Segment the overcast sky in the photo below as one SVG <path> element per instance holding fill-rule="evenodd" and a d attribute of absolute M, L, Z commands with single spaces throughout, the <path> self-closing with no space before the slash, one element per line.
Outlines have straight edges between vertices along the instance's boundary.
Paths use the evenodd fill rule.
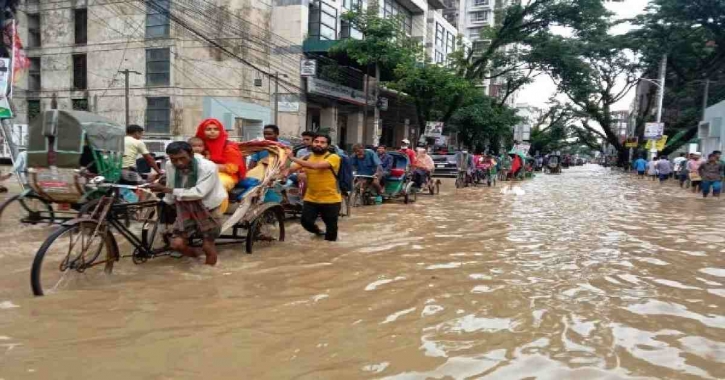
<path fill-rule="evenodd" d="M 535 82 L 525 87 L 517 95 L 516 103 L 523 103 L 545 108 L 548 100 L 556 91 L 556 86 L 547 74 L 542 74 L 535 79 Z M 618 18 L 630 18 L 643 12 L 649 0 L 623 0 L 623 2 L 613 3 L 608 3 L 607 8 L 616 13 Z M 627 110 L 634 96 L 634 91 L 630 91 L 630 93 L 614 106 L 614 110 Z M 629 28 L 623 25 L 614 31 L 620 33 L 625 31 Z M 560 97 L 562 101 L 566 101 L 566 97 Z"/>

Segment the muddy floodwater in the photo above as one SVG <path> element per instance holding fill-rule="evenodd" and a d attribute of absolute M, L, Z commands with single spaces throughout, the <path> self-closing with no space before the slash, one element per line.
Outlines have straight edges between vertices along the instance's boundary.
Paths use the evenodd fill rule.
<path fill-rule="evenodd" d="M 327 243 L 310 237 L 294 222 L 289 223 L 287 242 L 246 255 L 241 247 L 223 248 L 218 267 L 208 268 L 191 259 L 162 258 L 137 266 L 126 258 L 115 266 L 113 275 L 94 278 L 91 284 L 39 298 L 31 296 L 29 270 L 33 255 L 52 228 L 23 227 L 4 216 L 0 233 L 0 379 L 470 379 L 724 379 L 725 367 L 725 200 L 701 199 L 670 184 L 663 186 L 592 165 L 565 170 L 562 175 L 539 175 L 531 181 L 455 191 L 447 181 L 438 197 L 420 196 L 415 205 L 389 204 L 356 209 L 354 218 L 342 221 L 339 243 Z"/>

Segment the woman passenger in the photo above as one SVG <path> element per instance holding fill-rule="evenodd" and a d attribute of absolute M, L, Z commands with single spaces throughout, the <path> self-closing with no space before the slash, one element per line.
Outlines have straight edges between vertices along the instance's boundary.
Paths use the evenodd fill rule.
<path fill-rule="evenodd" d="M 242 155 L 237 145 L 228 140 L 228 135 L 221 122 L 216 119 L 210 118 L 201 122 L 197 129 L 196 137 L 204 141 L 207 158 L 217 164 L 220 179 L 225 190 L 229 191 L 234 188 L 239 181 L 245 177 L 246 171 L 246 166 Z"/>

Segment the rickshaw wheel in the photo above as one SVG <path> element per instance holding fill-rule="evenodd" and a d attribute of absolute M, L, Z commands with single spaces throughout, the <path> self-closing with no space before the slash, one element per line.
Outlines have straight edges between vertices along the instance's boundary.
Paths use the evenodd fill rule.
<path fill-rule="evenodd" d="M 52 225 L 55 220 L 55 215 L 51 203 L 40 197 L 34 194 L 19 194 L 5 200 L 0 206 L 0 219 L 4 215 L 11 213 L 13 209 L 17 209 L 21 215 L 20 223 L 26 223 L 34 225 L 41 223 L 45 223 Z"/>
<path fill-rule="evenodd" d="M 31 270 L 31 286 L 34 295 L 39 296 L 71 286 L 75 283 L 89 280 L 89 272 L 99 272 L 90 270 L 97 267 L 102 267 L 105 273 L 110 274 L 114 264 L 118 259 L 118 248 L 115 240 L 111 232 L 107 230 L 94 234 L 98 227 L 98 223 L 94 221 L 80 221 L 75 223 L 62 226 L 47 238 L 37 252 L 34 259 Z"/>
<path fill-rule="evenodd" d="M 284 213 L 281 207 L 270 207 L 252 221 L 248 230 L 246 238 L 246 252 L 249 254 L 253 253 L 254 245 L 270 245 L 275 242 L 283 242 L 285 237 Z"/>

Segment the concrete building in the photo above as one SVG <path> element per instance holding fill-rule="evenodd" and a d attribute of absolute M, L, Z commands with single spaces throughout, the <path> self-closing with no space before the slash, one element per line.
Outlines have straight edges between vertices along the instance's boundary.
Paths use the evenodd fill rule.
<path fill-rule="evenodd" d="M 628 135 L 630 119 L 630 115 L 628 110 L 623 110 L 619 111 L 613 111 L 610 113 L 612 117 L 612 130 L 616 133 L 622 143 L 624 141 Z"/>
<path fill-rule="evenodd" d="M 541 117 L 543 112 L 540 108 L 524 103 L 519 103 L 515 105 L 517 116 L 521 116 L 524 120 L 520 123 L 514 126 L 514 140 L 521 142 L 528 141 L 530 140 L 531 130 L 538 122 Z"/>
<path fill-rule="evenodd" d="M 262 125 L 273 122 L 273 82 L 267 74 L 279 72 L 291 93 L 300 93 L 299 62 L 301 51 L 281 51 L 273 46 L 268 32 L 273 28 L 271 3 L 248 0 L 227 0 L 216 6 L 210 3 L 169 0 L 155 0 L 156 7 L 137 2 L 93 2 L 85 0 L 58 0 L 50 2 L 28 0 L 18 13 L 21 37 L 26 45 L 31 64 L 27 80 L 16 85 L 15 100 L 18 122 L 23 123 L 42 110 L 49 108 L 88 110 L 108 117 L 120 123 L 125 124 L 125 76 L 119 71 L 128 70 L 129 104 L 129 123 L 144 125 L 148 136 L 162 139 L 194 135 L 197 124 L 204 118 L 213 117 L 222 121 L 232 136 L 247 139 L 261 136 Z M 284 135 L 297 135 L 305 128 L 306 108 L 293 95 L 281 106 L 279 120 Z M 247 62 L 231 56 L 169 18 L 170 14 Z"/>
<path fill-rule="evenodd" d="M 346 146 L 359 142 L 370 144 L 376 140 L 375 131 L 382 142 L 390 144 L 410 136 L 410 131 L 418 128 L 413 106 L 400 99 L 397 93 L 381 88 L 380 96 L 386 99 L 388 108 L 379 111 L 380 120 L 376 129 L 374 111 L 379 99 L 374 92 L 376 87 L 373 73 L 344 57 L 330 56 L 329 51 L 338 41 L 347 38 L 361 38 L 361 34 L 342 18 L 342 14 L 357 9 L 366 9 L 371 2 L 360 0 L 313 0 L 308 3 L 295 1 L 279 2 L 273 7 L 273 27 L 275 32 L 286 39 L 300 44 L 305 56 L 316 69 L 315 75 L 306 78 L 306 91 L 304 95 L 307 107 L 306 128 L 312 130 L 322 130 L 328 132 L 339 145 Z M 457 31 L 443 16 L 443 4 L 438 0 L 378 0 L 377 4 L 381 17 L 399 17 L 402 21 L 401 27 L 405 33 L 421 43 L 432 62 L 444 63 L 456 46 Z M 366 101 L 368 114 L 365 118 Z M 369 90 L 365 88 L 367 82 Z"/>
<path fill-rule="evenodd" d="M 699 125 L 698 133 L 699 143 L 700 144 L 699 149 L 705 157 L 716 149 L 722 151 L 724 147 L 723 143 L 725 140 L 725 131 L 723 127 L 723 120 L 725 120 L 725 101 L 722 101 L 705 109 L 704 119 Z"/>

